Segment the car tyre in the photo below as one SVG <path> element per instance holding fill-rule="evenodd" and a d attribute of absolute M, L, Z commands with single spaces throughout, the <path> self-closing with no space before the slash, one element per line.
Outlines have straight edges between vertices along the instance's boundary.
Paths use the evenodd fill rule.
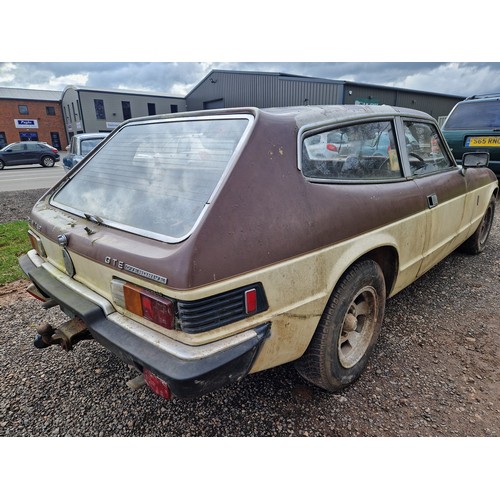
<path fill-rule="evenodd" d="M 479 226 L 473 234 L 466 240 L 462 246 L 463 251 L 470 254 L 476 255 L 484 251 L 492 226 L 494 217 L 496 201 L 494 196 L 492 196 Z"/>
<path fill-rule="evenodd" d="M 355 381 L 362 373 L 379 336 L 385 310 L 386 291 L 385 280 L 381 269 L 377 263 L 371 260 L 363 260 L 351 266 L 343 276 L 333 291 L 313 337 L 305 353 L 296 363 L 297 370 L 306 380 L 330 392 L 339 390 Z"/>
<path fill-rule="evenodd" d="M 5 164 L 3 160 L 0 160 L 0 170 L 2 170 L 4 168 Z"/>
<path fill-rule="evenodd" d="M 45 167 L 53 167 L 55 163 L 55 161 L 52 157 L 48 156 L 44 156 L 41 160 L 41 165 Z"/>

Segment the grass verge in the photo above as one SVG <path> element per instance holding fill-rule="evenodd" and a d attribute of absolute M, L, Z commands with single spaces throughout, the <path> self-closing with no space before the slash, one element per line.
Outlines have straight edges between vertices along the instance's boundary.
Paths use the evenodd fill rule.
<path fill-rule="evenodd" d="M 12 222 L 0 224 L 0 286 L 24 277 L 24 274 L 18 264 L 18 257 L 32 248 L 27 234 L 28 228 L 27 222 L 23 221 Z"/>

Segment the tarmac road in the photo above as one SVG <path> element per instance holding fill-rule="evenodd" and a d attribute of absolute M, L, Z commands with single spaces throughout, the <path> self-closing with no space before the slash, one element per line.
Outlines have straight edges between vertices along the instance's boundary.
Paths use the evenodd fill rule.
<path fill-rule="evenodd" d="M 14 166 L 7 166 L 0 170 L 0 192 L 4 192 L 19 191 L 37 189 L 47 189 L 51 187 L 65 175 L 62 162 L 65 153 L 60 152 L 61 159 L 52 168 L 43 167 L 38 164 Z"/>

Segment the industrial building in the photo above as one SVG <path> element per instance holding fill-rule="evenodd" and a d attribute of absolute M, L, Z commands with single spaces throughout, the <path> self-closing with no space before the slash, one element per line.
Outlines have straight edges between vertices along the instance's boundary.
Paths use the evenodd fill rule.
<path fill-rule="evenodd" d="M 73 135 L 86 132 L 109 132 L 126 119 L 150 115 L 207 109 L 249 106 L 261 108 L 305 105 L 352 104 L 389 105 L 417 109 L 428 113 L 439 121 L 443 121 L 455 104 L 466 97 L 375 85 L 287 74 L 283 73 L 213 70 L 184 97 L 176 97 L 165 94 L 130 90 L 119 90 L 69 86 L 62 91 L 53 91 L 5 88 L 0 88 L 0 146 L 21 140 L 38 140 L 50 143 L 59 149 L 64 149 Z"/>
<path fill-rule="evenodd" d="M 255 106 L 261 108 L 272 107 L 306 105 L 351 104 L 368 104 L 373 105 L 384 104 L 421 110 L 437 119 L 448 114 L 456 103 L 464 99 L 465 97 L 383 86 L 309 77 L 280 73 L 213 70 L 186 96 L 188 110 L 210 109 L 224 107 Z"/>

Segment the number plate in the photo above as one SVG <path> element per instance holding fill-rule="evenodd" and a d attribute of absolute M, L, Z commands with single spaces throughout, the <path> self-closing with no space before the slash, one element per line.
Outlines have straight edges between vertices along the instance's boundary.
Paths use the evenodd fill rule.
<path fill-rule="evenodd" d="M 500 147 L 500 136 L 492 137 L 494 136 L 480 136 L 478 137 L 471 137 L 467 138 L 466 143 L 466 147 Z"/>

